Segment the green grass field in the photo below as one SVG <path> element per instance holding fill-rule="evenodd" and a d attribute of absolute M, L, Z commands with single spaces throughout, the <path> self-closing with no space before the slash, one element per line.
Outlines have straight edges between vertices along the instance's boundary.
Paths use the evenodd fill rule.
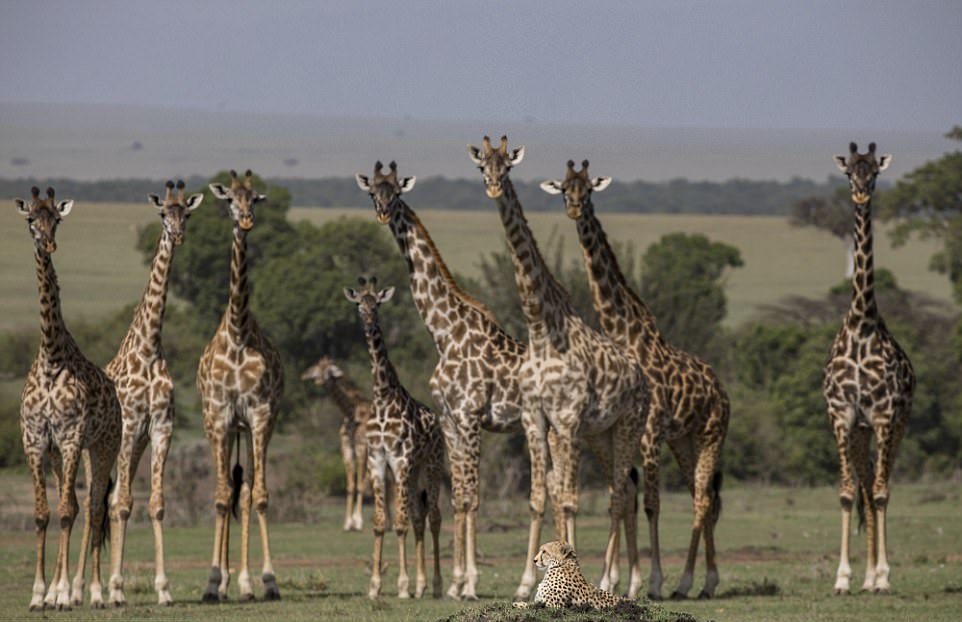
<path fill-rule="evenodd" d="M 893 594 L 882 596 L 863 594 L 840 597 L 831 596 L 837 559 L 839 511 L 833 488 L 797 489 L 745 486 L 726 491 L 724 512 L 717 531 L 721 582 L 716 600 L 663 603 L 671 610 L 690 612 L 700 620 L 739 621 L 857 621 L 896 620 L 957 621 L 962 610 L 962 523 L 958 519 L 960 495 L 958 483 L 895 485 L 890 508 L 890 554 Z M 152 585 L 152 540 L 148 524 L 135 524 L 129 532 L 126 575 L 129 606 L 121 610 L 90 611 L 86 606 L 71 613 L 28 614 L 27 609 L 32 584 L 34 537 L 30 529 L 0 531 L 0 619 L 52 619 L 259 620 L 433 620 L 472 606 L 482 606 L 510 599 L 520 575 L 526 539 L 526 503 L 522 498 L 480 521 L 480 603 L 472 605 L 446 600 L 399 601 L 392 593 L 398 572 L 394 534 L 386 536 L 387 573 L 381 600 L 372 603 L 366 596 L 372 537 L 370 531 L 346 534 L 340 531 L 340 500 L 332 499 L 320 508 L 318 524 L 283 524 L 275 520 L 271 538 L 282 602 L 237 603 L 236 580 L 231 583 L 231 602 L 213 606 L 199 604 L 210 557 L 211 526 L 171 529 L 166 532 L 168 569 L 176 604 L 167 610 L 155 607 Z M 673 493 L 663 496 L 662 535 L 667 594 L 681 571 L 690 519 L 690 504 L 686 494 Z M 606 530 L 605 499 L 597 493 L 586 493 L 578 527 L 582 565 L 588 580 L 597 580 Z M 446 589 L 450 574 L 450 515 L 446 505 L 442 539 L 442 567 Z M 860 586 L 865 542 L 854 536 L 853 586 Z M 255 537 L 251 556 L 259 578 L 259 546 Z M 700 558 L 693 595 L 700 588 L 705 566 Z M 234 527 L 231 560 L 236 565 L 238 530 Z M 48 563 L 54 557 L 54 538 L 48 537 Z M 647 578 L 648 558 L 643 553 L 643 572 Z M 11 480 L 5 476 L 3 487 L 9 495 Z M 255 581 L 255 593 L 262 593 L 259 579 Z M 642 517 L 640 532 L 647 534 Z"/>
<path fill-rule="evenodd" d="M 677 231 L 705 233 L 709 238 L 735 245 L 741 250 L 745 265 L 728 275 L 729 325 L 735 325 L 751 317 L 761 305 L 770 304 L 789 294 L 820 296 L 843 278 L 844 253 L 839 240 L 812 229 L 791 228 L 783 217 L 693 216 L 601 214 L 602 221 L 613 240 L 633 241 L 639 253 L 666 233 Z M 139 204 L 100 204 L 79 202 L 60 228 L 55 260 L 61 284 L 64 312 L 68 322 L 79 317 L 94 319 L 140 298 L 148 271 L 134 247 L 137 227 L 156 220 L 155 211 L 145 203 Z M 36 326 L 37 296 L 31 243 L 25 224 L 10 202 L 8 209 L 0 210 L 0 330 Z M 449 265 L 456 271 L 468 275 L 476 274 L 481 253 L 503 248 L 503 232 L 495 210 L 474 212 L 426 211 L 420 213 Z M 885 235 L 877 235 L 876 265 L 893 270 L 903 288 L 923 291 L 943 300 L 950 300 L 949 280 L 927 269 L 929 259 L 937 247 L 935 243 L 915 240 L 900 249 L 892 249 Z M 554 228 L 563 238 L 569 257 L 580 257 L 574 224 L 560 212 L 530 214 L 534 232 L 543 246 Z M 344 216 L 373 219 L 371 209 L 340 209 L 294 208 L 289 215 L 292 220 L 308 220 L 316 224 Z"/>

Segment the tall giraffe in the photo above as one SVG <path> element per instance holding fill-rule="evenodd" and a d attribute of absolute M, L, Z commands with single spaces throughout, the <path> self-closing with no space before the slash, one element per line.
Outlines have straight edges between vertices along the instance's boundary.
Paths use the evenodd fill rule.
<path fill-rule="evenodd" d="M 455 281 L 428 232 L 416 214 L 401 198 L 402 193 L 413 189 L 414 176 L 398 180 L 396 164 L 391 161 L 389 174 L 385 174 L 379 161 L 371 178 L 357 174 L 358 185 L 372 197 L 378 222 L 389 226 L 408 265 L 412 298 L 435 344 L 440 357 L 430 380 L 432 395 L 443 411 L 441 422 L 451 471 L 454 518 L 454 558 L 453 579 L 447 594 L 453 598 L 475 599 L 478 574 L 476 563 L 477 512 L 480 504 L 479 473 L 481 430 L 497 432 L 515 432 L 520 430 L 521 396 L 518 379 L 526 347 L 508 335 L 485 306 L 462 290 Z M 537 551 L 530 551 L 529 558 Z"/>
<path fill-rule="evenodd" d="M 711 367 L 704 361 L 667 343 L 659 332 L 653 314 L 628 284 L 594 210 L 591 192 L 604 190 L 611 181 L 610 177 L 591 178 L 588 173 L 588 160 L 583 160 L 581 171 L 576 171 L 574 161 L 568 161 L 565 179 L 542 182 L 541 188 L 550 194 L 563 194 L 566 214 L 576 222 L 594 304 L 603 332 L 615 342 L 625 347 L 641 367 L 651 392 L 641 450 L 645 480 L 644 506 L 649 525 L 652 564 L 648 592 L 650 598 L 660 599 L 662 579 L 658 528 L 661 442 L 668 443 L 684 475 L 693 498 L 693 528 L 685 569 L 673 597 L 685 597 L 691 588 L 700 535 L 704 532 L 707 577 L 699 597 L 712 597 L 718 583 L 713 534 L 721 507 L 719 457 L 727 431 L 730 411 L 728 397 Z"/>
<path fill-rule="evenodd" d="M 910 414 L 915 378 L 909 359 L 888 330 L 878 310 L 874 294 L 873 244 L 871 224 L 871 200 L 878 174 L 891 163 L 891 154 L 875 158 L 876 144 L 871 142 L 867 153 L 861 155 L 853 141 L 848 159 L 841 155 L 834 156 L 837 165 L 849 179 L 854 210 L 855 265 L 852 302 L 834 342 L 824 373 L 823 390 L 838 449 L 840 464 L 839 494 L 842 510 L 842 534 L 840 560 L 834 590 L 836 594 L 848 593 L 851 574 L 849 563 L 849 535 L 852 504 L 856 493 L 853 475 L 857 474 L 858 483 L 867 512 L 866 520 L 868 547 L 866 573 L 862 590 L 890 591 L 889 574 L 886 552 L 886 512 L 889 496 L 889 478 L 897 449 Z M 874 463 L 870 456 L 870 443 L 873 431 L 877 445 Z"/>
<path fill-rule="evenodd" d="M 21 397 L 20 421 L 23 444 L 33 482 L 37 544 L 37 561 L 30 610 L 46 608 L 71 609 L 71 595 L 68 580 L 69 551 L 71 530 L 79 509 L 75 489 L 76 476 L 82 453 L 88 475 L 89 496 L 85 510 L 86 520 L 91 526 L 90 542 L 93 570 L 90 588 L 91 607 L 104 607 L 100 574 L 100 551 L 110 473 L 116 458 L 121 436 L 120 407 L 114 385 L 104 372 L 84 357 L 64 323 L 61 311 L 59 286 L 51 255 L 57 248 L 55 237 L 58 225 L 72 210 L 73 200 L 56 201 L 53 188 L 47 188 L 47 197 L 42 199 L 38 188 L 33 186 L 31 201 L 14 200 L 19 213 L 25 217 L 33 240 L 41 311 L 41 338 L 38 353 L 27 376 Z M 54 575 L 45 597 L 45 541 L 50 512 L 46 496 L 45 460 L 49 457 L 59 490 L 60 537 Z"/>
<path fill-rule="evenodd" d="M 618 548 L 619 523 L 624 521 L 630 568 L 629 596 L 634 597 L 641 585 L 636 539 L 636 511 L 634 506 L 633 459 L 642 433 L 648 398 L 647 383 L 637 364 L 617 345 L 591 328 L 575 312 L 568 294 L 549 271 L 534 239 L 508 173 L 524 157 L 523 147 L 508 151 L 506 137 L 502 136 L 499 148 L 493 148 L 485 136 L 482 149 L 468 145 L 470 157 L 481 170 L 488 197 L 496 200 L 514 263 L 515 275 L 529 334 L 528 355 L 521 368 L 521 388 L 524 404 L 523 419 L 531 460 L 531 509 L 540 519 L 532 522 L 529 534 L 529 553 L 538 548 L 546 482 L 563 516 L 560 538 L 576 546 L 575 521 L 578 508 L 578 469 L 580 457 L 580 436 L 584 436 L 600 457 L 611 487 L 610 530 L 601 583 L 610 587 L 615 578 L 611 573 Z M 526 599 L 535 580 L 532 552 L 515 597 Z M 549 451 L 552 465 L 552 473 L 546 473 Z M 548 426 L 552 427 L 553 441 L 549 443 Z"/>
<path fill-rule="evenodd" d="M 119 520 L 119 527 L 111 543 L 110 603 L 122 606 L 126 601 L 123 589 L 123 559 L 127 523 L 132 510 L 131 484 L 148 441 L 151 445 L 151 489 L 149 513 L 153 527 L 155 550 L 155 587 L 160 605 L 169 605 L 172 601 L 165 572 L 162 522 L 164 515 L 164 470 L 174 423 L 174 404 L 173 385 L 161 343 L 161 332 L 166 303 L 170 268 L 175 248 L 183 242 L 187 219 L 203 200 L 203 194 L 195 194 L 185 199 L 183 180 L 178 180 L 176 187 L 173 181 L 166 182 L 166 194 L 163 201 L 155 194 L 148 194 L 149 202 L 160 212 L 163 227 L 142 299 L 135 311 L 132 322 L 116 356 L 105 366 L 105 371 L 115 384 L 122 414 L 122 436 L 117 462 L 117 482 L 111 501 L 111 510 Z M 78 576 L 81 586 L 84 569 L 81 560 Z"/>
<path fill-rule="evenodd" d="M 398 597 L 409 598 L 405 543 L 409 522 L 414 527 L 416 553 L 416 574 L 415 597 L 420 599 L 427 585 L 424 536 L 425 521 L 429 518 L 433 544 L 433 596 L 440 599 L 442 586 L 439 543 L 441 520 L 438 499 L 444 471 L 443 442 L 438 418 L 429 408 L 415 400 L 401 384 L 389 359 L 378 319 L 377 308 L 393 296 L 394 287 L 377 291 L 376 278 L 360 279 L 361 290 L 344 288 L 345 297 L 357 306 L 371 358 L 374 400 L 374 416 L 367 422 L 366 435 L 375 506 L 373 519 L 375 539 L 369 597 L 377 598 L 381 587 L 382 547 L 387 515 L 385 492 L 386 481 L 390 471 L 395 483 L 394 524 L 399 543 Z"/>
<path fill-rule="evenodd" d="M 313 380 L 315 384 L 325 386 L 344 416 L 339 431 L 342 459 L 344 464 L 346 479 L 346 505 L 343 531 L 361 531 L 363 526 L 362 510 L 364 490 L 368 482 L 367 461 L 366 425 L 373 412 L 372 402 L 365 397 L 330 357 L 324 356 L 302 374 L 301 380 Z"/>
<path fill-rule="evenodd" d="M 205 348 L 198 367 L 197 384 L 202 400 L 205 432 L 211 445 L 216 474 L 215 503 L 216 510 L 212 567 L 203 599 L 206 603 L 226 600 L 229 581 L 228 551 L 229 539 L 229 510 L 232 500 L 240 506 L 242 536 L 240 569 L 238 579 L 242 599 L 254 599 L 248 568 L 249 519 L 252 502 L 257 514 L 264 558 L 262 576 L 267 601 L 280 598 L 270 556 L 267 519 L 268 493 L 266 485 L 267 447 L 276 423 L 283 386 L 283 370 L 279 353 L 262 333 L 249 309 L 249 290 L 247 270 L 247 233 L 254 227 L 254 205 L 267 199 L 254 189 L 250 169 L 242 182 L 232 169 L 230 189 L 219 183 L 209 184 L 214 196 L 227 202 L 233 225 L 229 303 L 215 335 Z M 240 434 L 248 440 L 248 473 L 245 479 L 240 461 Z M 236 440 L 238 463 L 231 478 L 229 474 L 231 451 Z"/>

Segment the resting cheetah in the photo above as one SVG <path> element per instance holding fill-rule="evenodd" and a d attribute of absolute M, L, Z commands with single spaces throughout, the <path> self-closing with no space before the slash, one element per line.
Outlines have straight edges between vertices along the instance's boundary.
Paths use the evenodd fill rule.
<path fill-rule="evenodd" d="M 627 600 L 607 592 L 587 582 L 580 569 L 573 547 L 561 541 L 553 541 L 543 545 L 534 559 L 538 568 L 545 570 L 545 574 L 536 591 L 534 603 L 541 603 L 550 608 L 563 608 L 579 605 L 587 605 L 593 608 L 611 608 Z M 525 608 L 529 606 L 527 602 L 514 603 L 514 607 Z"/>

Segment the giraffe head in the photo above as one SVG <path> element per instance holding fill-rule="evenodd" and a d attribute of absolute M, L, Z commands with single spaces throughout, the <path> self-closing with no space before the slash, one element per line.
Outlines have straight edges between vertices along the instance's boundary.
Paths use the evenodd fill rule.
<path fill-rule="evenodd" d="M 878 174 L 889 166 L 893 157 L 889 154 L 884 154 L 877 158 L 875 153 L 877 145 L 873 142 L 869 144 L 868 152 L 864 154 L 859 154 L 856 142 L 850 142 L 850 153 L 847 159 L 842 155 L 835 155 L 834 158 L 837 166 L 848 178 L 850 184 L 852 200 L 859 205 L 865 205 L 870 201 Z"/>
<path fill-rule="evenodd" d="M 467 146 L 470 158 L 481 170 L 488 198 L 497 199 L 503 194 L 503 183 L 512 167 L 520 163 L 524 156 L 524 145 L 509 151 L 507 145 L 507 137 L 502 135 L 499 147 L 493 149 L 489 136 L 484 136 L 481 149 L 472 145 Z"/>
<path fill-rule="evenodd" d="M 252 184 L 253 178 L 252 170 L 248 169 L 242 182 L 239 178 L 235 170 L 230 170 L 231 184 L 230 189 L 219 183 L 211 183 L 209 186 L 215 197 L 228 201 L 231 217 L 237 227 L 246 232 L 253 228 L 254 222 L 254 204 L 266 200 L 266 195 L 260 194 L 255 191 Z"/>
<path fill-rule="evenodd" d="M 50 254 L 56 251 L 56 231 L 60 221 L 70 213 L 74 204 L 73 200 L 55 201 L 55 190 L 48 186 L 46 198 L 41 198 L 39 188 L 35 186 L 31 189 L 31 198 L 30 202 L 15 198 L 15 203 L 20 214 L 25 217 L 37 251 L 46 254 Z"/>
<path fill-rule="evenodd" d="M 387 224 L 390 220 L 402 194 L 414 188 L 416 176 L 405 177 L 398 181 L 397 172 L 397 166 L 395 161 L 391 161 L 389 165 L 389 172 L 384 175 L 382 163 L 378 160 L 375 164 L 373 177 L 370 178 L 359 173 L 355 175 L 356 181 L 361 190 L 368 192 L 374 204 L 377 219 L 380 224 Z"/>
<path fill-rule="evenodd" d="M 166 184 L 166 194 L 163 201 L 155 194 L 148 194 L 149 203 L 155 207 L 159 212 L 163 225 L 164 234 L 170 238 L 175 246 L 179 246 L 183 241 L 186 222 L 192 211 L 199 207 L 203 199 L 203 193 L 194 194 L 185 199 L 185 182 L 179 179 L 176 185 L 177 193 L 174 192 L 175 186 L 174 181 L 168 180 Z"/>
<path fill-rule="evenodd" d="M 390 300 L 395 292 L 395 288 L 391 287 L 381 290 L 376 289 L 377 279 L 373 276 L 369 279 L 360 276 L 358 280 L 360 286 L 357 290 L 350 288 L 344 288 L 344 294 L 347 299 L 357 305 L 358 312 L 366 333 L 378 325 L 377 309 L 379 305 Z"/>
<path fill-rule="evenodd" d="M 316 385 L 322 385 L 327 383 L 344 375 L 342 371 L 329 356 L 323 356 L 313 365 L 306 370 L 301 376 L 302 381 L 313 380 Z"/>
<path fill-rule="evenodd" d="M 564 199 L 566 212 L 569 217 L 575 220 L 579 219 L 586 207 L 590 205 L 590 196 L 593 191 L 603 191 L 612 181 L 612 177 L 602 177 L 590 178 L 588 174 L 589 160 L 583 160 L 581 170 L 576 172 L 574 161 L 568 160 L 565 180 L 549 180 L 541 183 L 540 187 L 549 194 L 562 194 Z"/>

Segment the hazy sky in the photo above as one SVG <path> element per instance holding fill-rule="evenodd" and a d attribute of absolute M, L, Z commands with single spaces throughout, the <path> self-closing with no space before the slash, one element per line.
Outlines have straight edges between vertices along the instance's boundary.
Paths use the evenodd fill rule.
<path fill-rule="evenodd" d="M 694 2 L 583 1 L 363 1 L 323 2 L 210 0 L 191 2 L 4 0 L 0 6 L 0 101 L 106 103 L 283 113 L 578 123 L 654 126 L 813 128 L 944 129 L 962 121 L 962 2 L 777 0 Z"/>

